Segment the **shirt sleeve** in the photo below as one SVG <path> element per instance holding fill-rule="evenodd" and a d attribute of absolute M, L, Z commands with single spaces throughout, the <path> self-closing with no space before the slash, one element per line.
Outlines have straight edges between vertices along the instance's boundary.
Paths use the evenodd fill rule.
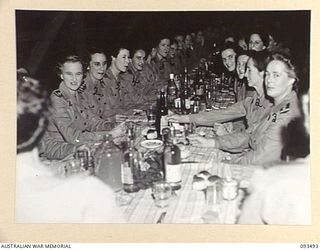
<path fill-rule="evenodd" d="M 225 134 L 227 135 L 220 136 L 216 138 L 216 147 L 220 149 L 232 152 L 240 152 L 246 148 L 247 148 L 250 146 L 248 145 L 250 136 L 247 132 L 238 132 L 240 133 Z"/>
<path fill-rule="evenodd" d="M 197 114 L 193 114 L 189 115 L 190 121 L 199 125 L 209 126 L 213 126 L 215 122 L 225 122 L 229 121 L 246 116 L 245 101 L 247 100 L 244 100 L 234 104 L 228 108 L 223 110 L 215 110 L 208 112 L 202 112 Z"/>

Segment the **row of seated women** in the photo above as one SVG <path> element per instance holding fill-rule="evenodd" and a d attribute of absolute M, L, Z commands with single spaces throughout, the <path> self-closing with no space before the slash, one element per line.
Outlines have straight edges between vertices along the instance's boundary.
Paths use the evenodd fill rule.
<path fill-rule="evenodd" d="M 160 40 L 155 52 L 146 63 L 146 52 L 142 49 L 135 50 L 131 60 L 129 50 L 125 48 L 118 49 L 112 57 L 111 65 L 107 69 L 107 57 L 101 49 L 95 48 L 90 48 L 88 66 L 76 55 L 67 56 L 59 63 L 57 69 L 61 82 L 58 89 L 52 92 L 50 98 L 52 106 L 49 126 L 39 146 L 41 156 L 48 159 L 61 159 L 72 153 L 81 145 L 102 139 L 105 134 L 114 128 L 117 114 L 123 115 L 132 114 L 134 109 L 144 109 L 156 102 L 158 93 L 161 88 L 165 87 L 170 73 L 179 73 L 178 68 L 185 67 L 185 62 L 180 61 L 175 63 L 169 62 L 170 39 L 165 38 Z"/>
<path fill-rule="evenodd" d="M 245 117 L 246 127 L 245 131 L 235 131 L 232 133 L 212 138 L 207 138 L 198 136 L 194 136 L 189 138 L 192 144 L 202 146 L 217 148 L 231 152 L 232 159 L 230 161 L 234 163 L 266 165 L 282 161 L 281 160 L 283 146 L 282 135 L 282 131 L 292 120 L 301 116 L 301 114 L 298 104 L 297 92 L 296 92 L 298 80 L 295 67 L 287 57 L 283 54 L 276 53 L 270 55 L 264 52 L 251 52 L 247 62 L 245 75 L 249 85 L 255 89 L 253 95 L 248 97 L 224 110 L 215 110 L 198 114 L 184 115 L 172 115 L 169 120 L 175 122 L 191 122 L 199 125 L 212 126 L 217 122 L 219 123 L 233 120 L 241 117 Z"/>

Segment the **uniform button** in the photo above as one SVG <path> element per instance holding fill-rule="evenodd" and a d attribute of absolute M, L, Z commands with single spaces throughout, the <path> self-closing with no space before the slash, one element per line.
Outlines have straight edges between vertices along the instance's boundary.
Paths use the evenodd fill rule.
<path fill-rule="evenodd" d="M 86 124 L 88 123 L 84 122 L 84 126 L 88 125 Z"/>
<path fill-rule="evenodd" d="M 83 113 L 83 110 L 80 110 L 80 113 Z"/>
<path fill-rule="evenodd" d="M 79 117 L 75 116 L 75 120 L 76 119 Z"/>
<path fill-rule="evenodd" d="M 105 105 L 108 103 L 104 102 Z"/>
<path fill-rule="evenodd" d="M 100 99 L 102 98 L 98 98 L 98 101 L 102 100 Z"/>

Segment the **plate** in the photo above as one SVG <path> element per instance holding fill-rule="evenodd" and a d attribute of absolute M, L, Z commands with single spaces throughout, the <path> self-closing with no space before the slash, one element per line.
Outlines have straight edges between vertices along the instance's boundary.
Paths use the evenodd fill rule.
<path fill-rule="evenodd" d="M 141 142 L 141 146 L 142 146 L 148 149 L 155 149 L 163 145 L 163 142 L 160 140 L 152 139 L 154 140 L 146 140 Z"/>

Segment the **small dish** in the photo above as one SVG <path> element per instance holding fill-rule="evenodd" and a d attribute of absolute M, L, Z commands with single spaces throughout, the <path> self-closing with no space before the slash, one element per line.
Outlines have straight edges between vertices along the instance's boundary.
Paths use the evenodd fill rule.
<path fill-rule="evenodd" d="M 163 145 L 163 142 L 161 140 L 153 139 L 151 140 L 146 140 L 141 142 L 141 146 L 148 149 L 155 149 Z"/>

